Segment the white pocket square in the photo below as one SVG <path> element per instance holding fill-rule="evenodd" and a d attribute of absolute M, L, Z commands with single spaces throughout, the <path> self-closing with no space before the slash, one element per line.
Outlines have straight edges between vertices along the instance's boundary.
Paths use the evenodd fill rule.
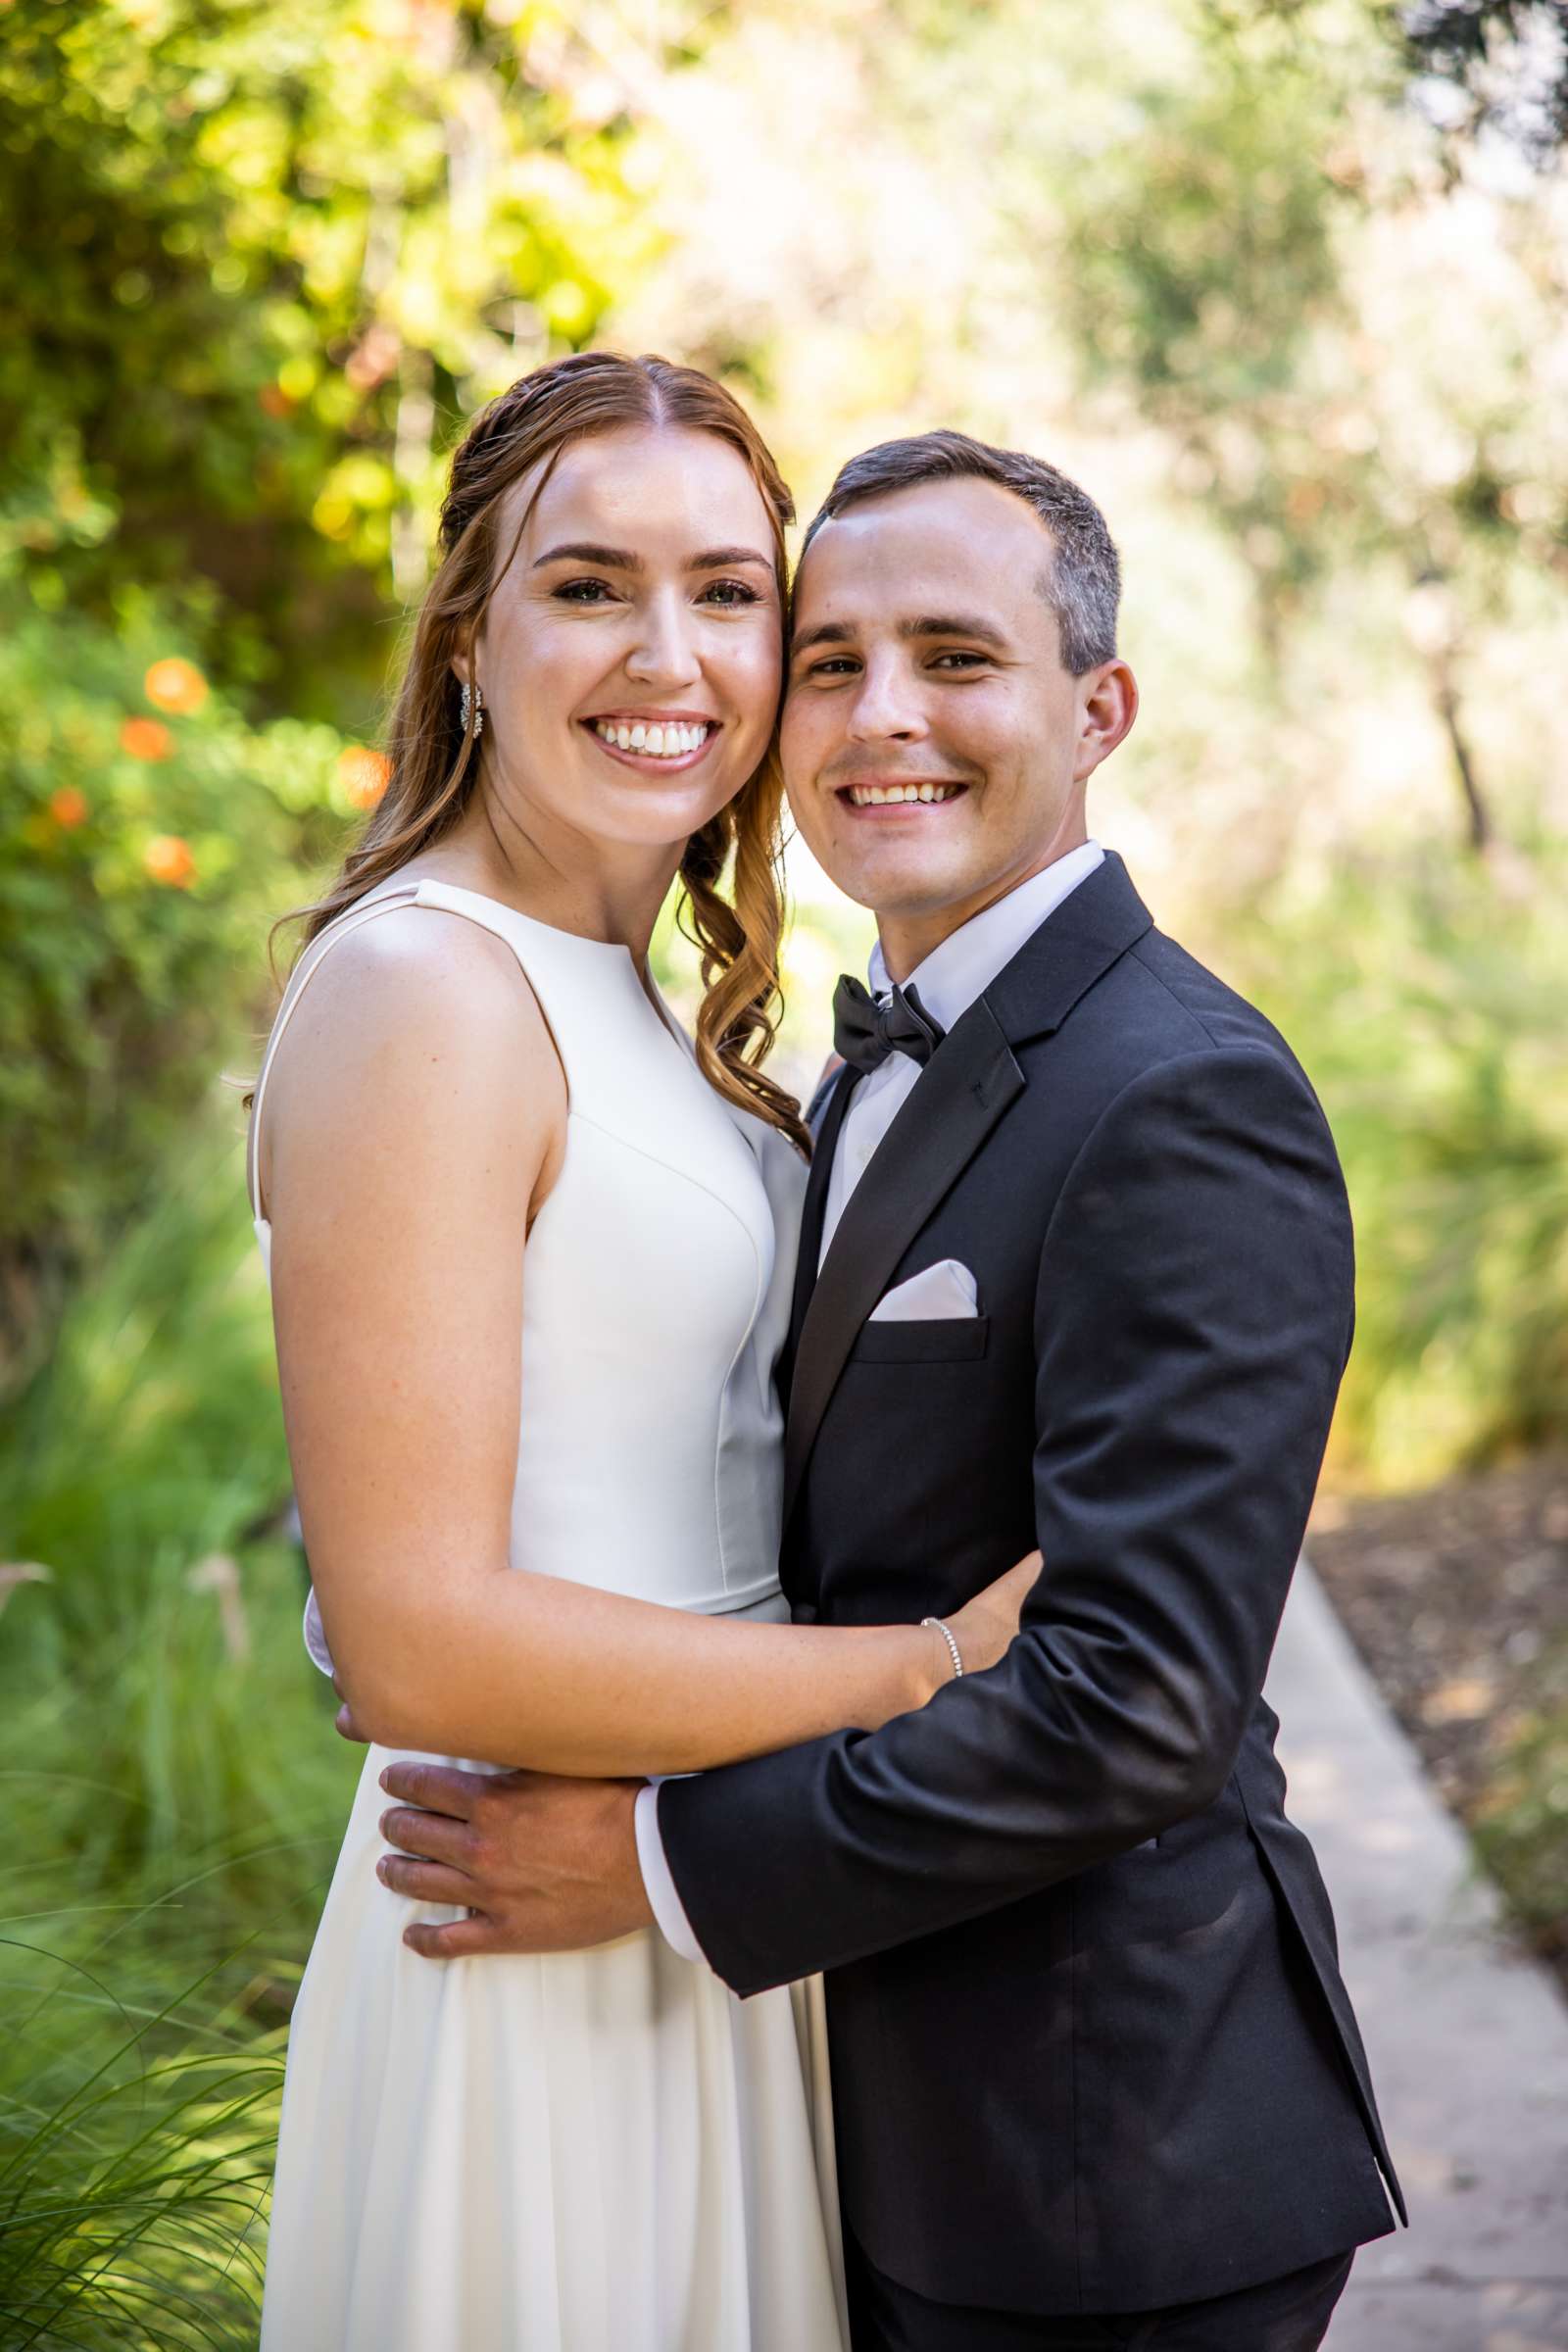
<path fill-rule="evenodd" d="M 894 1288 L 880 1299 L 868 1320 L 885 1322 L 938 1319 L 975 1318 L 978 1313 L 977 1284 L 973 1273 L 957 1260 L 948 1259 L 926 1268 Z"/>

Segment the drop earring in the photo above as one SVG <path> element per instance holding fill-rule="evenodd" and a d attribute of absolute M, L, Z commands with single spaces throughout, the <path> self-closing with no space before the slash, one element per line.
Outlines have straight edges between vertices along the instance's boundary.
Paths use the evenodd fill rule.
<path fill-rule="evenodd" d="M 472 734 L 476 738 L 483 732 L 484 720 L 484 708 L 480 691 L 475 683 L 471 690 L 468 681 L 461 683 L 460 702 L 460 717 L 464 732 L 467 734 L 471 710 L 473 716 Z"/>

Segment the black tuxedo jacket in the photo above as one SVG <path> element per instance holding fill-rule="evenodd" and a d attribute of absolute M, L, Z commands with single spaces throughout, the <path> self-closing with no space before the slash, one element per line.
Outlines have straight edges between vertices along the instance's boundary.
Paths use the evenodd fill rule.
<path fill-rule="evenodd" d="M 1387 2232 L 1394 2182 L 1315 1857 L 1288 1819 L 1262 1683 L 1303 1531 L 1352 1328 L 1352 1242 L 1345 1192 L 1327 1124 L 1299 1065 L 1264 1019 L 1153 928 L 1119 860 L 1110 857 L 1054 912 L 938 1048 L 860 1181 L 815 1277 L 827 1171 L 856 1074 L 841 1072 L 824 1118 L 805 1221 L 792 1346 L 783 1578 L 799 1621 L 860 1624 L 945 1614 L 1039 1543 L 1046 1564 L 1007 1657 L 870 1735 L 849 1732 L 662 1788 L 660 1825 L 678 1892 L 714 1968 L 743 1995 L 825 1969 L 845 2218 L 879 2270 L 932 2299 L 1051 2313 L 1132 2311 L 1238 2290 Z M 948 1256 L 973 1269 L 981 1311 L 974 1320 L 868 1321 L 888 1287 Z"/>

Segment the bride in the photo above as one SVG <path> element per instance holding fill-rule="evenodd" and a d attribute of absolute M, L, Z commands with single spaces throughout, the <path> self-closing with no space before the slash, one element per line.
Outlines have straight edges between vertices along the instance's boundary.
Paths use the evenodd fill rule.
<path fill-rule="evenodd" d="M 284 1416 L 315 1584 L 307 1635 L 372 1744 L 292 2022 L 263 2322 L 263 2352 L 819 2352 L 845 2342 L 824 2050 L 814 1984 L 740 2001 L 650 1929 L 590 1951 L 429 1966 L 402 1941 L 422 1907 L 377 1883 L 379 1775 L 394 1753 L 612 1777 L 697 1771 L 922 1705 L 953 1668 L 935 1628 L 792 1629 L 777 1584 L 782 1416 L 772 1378 L 788 1317 L 807 1138 L 795 1102 L 761 1071 L 776 1001 L 778 784 L 770 748 L 782 670 L 788 492 L 753 425 L 719 386 L 664 361 L 587 353 L 535 370 L 481 414 L 455 454 L 440 549 L 395 714 L 388 790 L 308 929 L 258 1077 L 251 1125 L 251 1200 L 272 1289 Z M 695 1044 L 663 1007 L 647 963 L 653 922 L 678 871 L 706 963 Z M 993 1663 L 1014 1631 L 1030 1566 L 952 1620 L 966 1665 Z"/>

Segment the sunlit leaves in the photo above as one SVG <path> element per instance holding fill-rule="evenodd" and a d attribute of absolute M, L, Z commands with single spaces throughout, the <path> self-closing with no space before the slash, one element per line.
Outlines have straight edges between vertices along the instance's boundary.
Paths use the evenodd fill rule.
<path fill-rule="evenodd" d="M 583 342 L 648 248 L 617 163 L 631 124 L 631 100 L 582 109 L 596 52 L 567 8 L 533 4 L 499 12 L 397 0 L 94 0 L 74 11 L 19 0 L 0 50 L 0 197 L 9 224 L 0 266 L 0 309 L 35 332 L 9 336 L 0 357 L 0 413 L 14 421 L 0 463 L 0 519 L 20 510 L 27 529 L 12 533 L 24 563 L 47 535 L 73 598 L 103 606 L 117 575 L 174 581 L 200 571 L 257 618 L 293 702 L 309 691 L 327 709 L 357 667 L 375 685 L 385 639 L 367 625 L 364 595 L 301 599 L 306 585 L 362 573 L 372 597 L 405 599 L 416 582 L 391 574 L 389 515 L 428 532 L 449 424 L 547 351 Z M 78 450 L 81 505 L 74 527 L 59 511 L 58 449 Z M 418 379 L 428 463 L 412 451 L 410 380 Z"/>

